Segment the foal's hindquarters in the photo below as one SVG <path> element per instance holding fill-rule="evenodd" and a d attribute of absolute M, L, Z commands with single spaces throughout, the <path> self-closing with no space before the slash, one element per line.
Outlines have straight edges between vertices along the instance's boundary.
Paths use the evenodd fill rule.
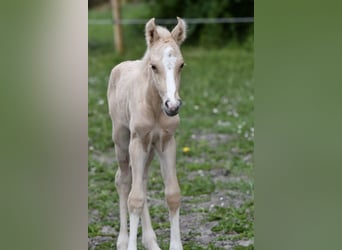
<path fill-rule="evenodd" d="M 154 155 L 158 156 L 165 188 L 166 201 L 169 209 L 170 225 L 170 250 L 182 250 L 179 221 L 180 191 L 176 173 L 176 144 L 174 136 L 175 131 L 179 124 L 179 118 L 178 113 L 182 102 L 178 94 L 178 90 L 180 83 L 180 73 L 184 63 L 179 47 L 184 40 L 186 31 L 185 22 L 178 17 L 178 23 L 171 33 L 161 26 L 156 26 L 153 18 L 146 24 L 145 33 L 148 48 L 142 60 L 124 62 L 116 66 L 111 72 L 107 94 L 108 98 L 109 111 L 113 126 L 113 138 L 117 160 L 119 167 L 116 174 L 115 181 L 120 200 L 120 230 L 117 242 L 117 250 L 137 250 L 137 240 L 138 226 L 141 218 L 143 245 L 150 250 L 159 250 L 155 233 L 152 228 L 147 202 L 147 191 L 148 169 Z M 127 210 L 129 214 L 129 234 L 128 236 Z"/>

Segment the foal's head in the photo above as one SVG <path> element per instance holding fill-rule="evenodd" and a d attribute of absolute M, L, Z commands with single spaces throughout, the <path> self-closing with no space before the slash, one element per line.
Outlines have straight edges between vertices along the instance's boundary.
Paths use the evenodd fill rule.
<path fill-rule="evenodd" d="M 172 31 L 171 33 L 165 28 L 155 25 L 154 17 L 146 24 L 145 33 L 148 49 L 145 56 L 148 62 L 148 70 L 150 78 L 157 90 L 162 101 L 162 108 L 168 116 L 174 116 L 178 114 L 182 102 L 179 96 L 178 91 L 180 83 L 180 73 L 184 65 L 184 61 L 181 53 L 179 47 L 186 37 L 186 25 L 184 21 L 177 17 L 178 23 Z"/>

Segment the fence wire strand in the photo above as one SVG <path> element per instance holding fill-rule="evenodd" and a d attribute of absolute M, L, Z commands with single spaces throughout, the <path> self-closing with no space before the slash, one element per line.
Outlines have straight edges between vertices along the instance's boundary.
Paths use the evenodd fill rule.
<path fill-rule="evenodd" d="M 253 23 L 254 21 L 254 17 L 235 17 L 231 18 L 184 18 L 187 24 L 207 24 L 228 23 Z M 112 25 L 118 23 L 124 25 L 133 25 L 144 24 L 150 19 L 122 19 L 117 22 L 113 20 L 109 19 L 89 19 L 88 21 L 88 25 Z M 156 23 L 159 24 L 175 24 L 177 23 L 177 19 L 156 19 Z"/>

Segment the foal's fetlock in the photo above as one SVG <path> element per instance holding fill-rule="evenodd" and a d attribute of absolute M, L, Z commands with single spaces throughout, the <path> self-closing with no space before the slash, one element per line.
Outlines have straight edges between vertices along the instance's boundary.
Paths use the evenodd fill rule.
<path fill-rule="evenodd" d="M 143 244 L 146 249 L 151 250 L 161 250 L 156 241 L 157 240 L 151 241 L 148 240 L 144 241 L 143 239 Z"/>
<path fill-rule="evenodd" d="M 171 241 L 169 250 L 183 250 L 183 246 L 182 246 L 181 242 L 172 242 Z"/>
<path fill-rule="evenodd" d="M 142 241 L 142 242 L 145 248 L 149 250 L 160 250 L 159 245 L 158 247 L 156 236 L 154 232 L 155 231 L 148 231 L 144 233 L 144 231 L 143 230 Z"/>

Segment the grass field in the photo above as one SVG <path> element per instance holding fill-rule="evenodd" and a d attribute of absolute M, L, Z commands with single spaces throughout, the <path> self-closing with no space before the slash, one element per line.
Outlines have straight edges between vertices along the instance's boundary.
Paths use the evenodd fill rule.
<path fill-rule="evenodd" d="M 187 46 L 186 42 L 182 49 L 186 64 L 184 68 L 180 93 L 184 104 L 180 113 L 181 124 L 176 134 L 177 148 L 177 170 L 182 193 L 181 222 L 182 241 L 185 249 L 254 249 L 254 238 L 253 227 L 254 215 L 253 146 L 254 134 L 253 111 L 253 50 L 250 45 L 237 46 L 237 44 L 218 49 L 210 49 Z M 89 139 L 88 189 L 89 224 L 88 228 L 89 242 L 89 249 L 114 249 L 119 226 L 118 196 L 114 184 L 114 177 L 117 166 L 111 136 L 111 125 L 107 109 L 106 92 L 109 73 L 112 67 L 122 60 L 141 58 L 144 52 L 145 46 L 143 30 L 144 26 L 132 27 L 124 26 L 126 51 L 122 56 L 116 55 L 113 50 L 112 26 L 89 26 L 89 109 L 88 113 Z M 155 159 L 151 166 L 148 197 L 153 225 L 161 248 L 168 249 L 169 233 L 168 215 L 158 163 Z M 123 9 L 127 16 L 143 17 L 147 13 L 137 7 L 128 7 Z M 110 11 L 104 10 L 90 11 L 89 19 L 110 17 Z M 143 249 L 139 239 L 138 249 Z"/>

